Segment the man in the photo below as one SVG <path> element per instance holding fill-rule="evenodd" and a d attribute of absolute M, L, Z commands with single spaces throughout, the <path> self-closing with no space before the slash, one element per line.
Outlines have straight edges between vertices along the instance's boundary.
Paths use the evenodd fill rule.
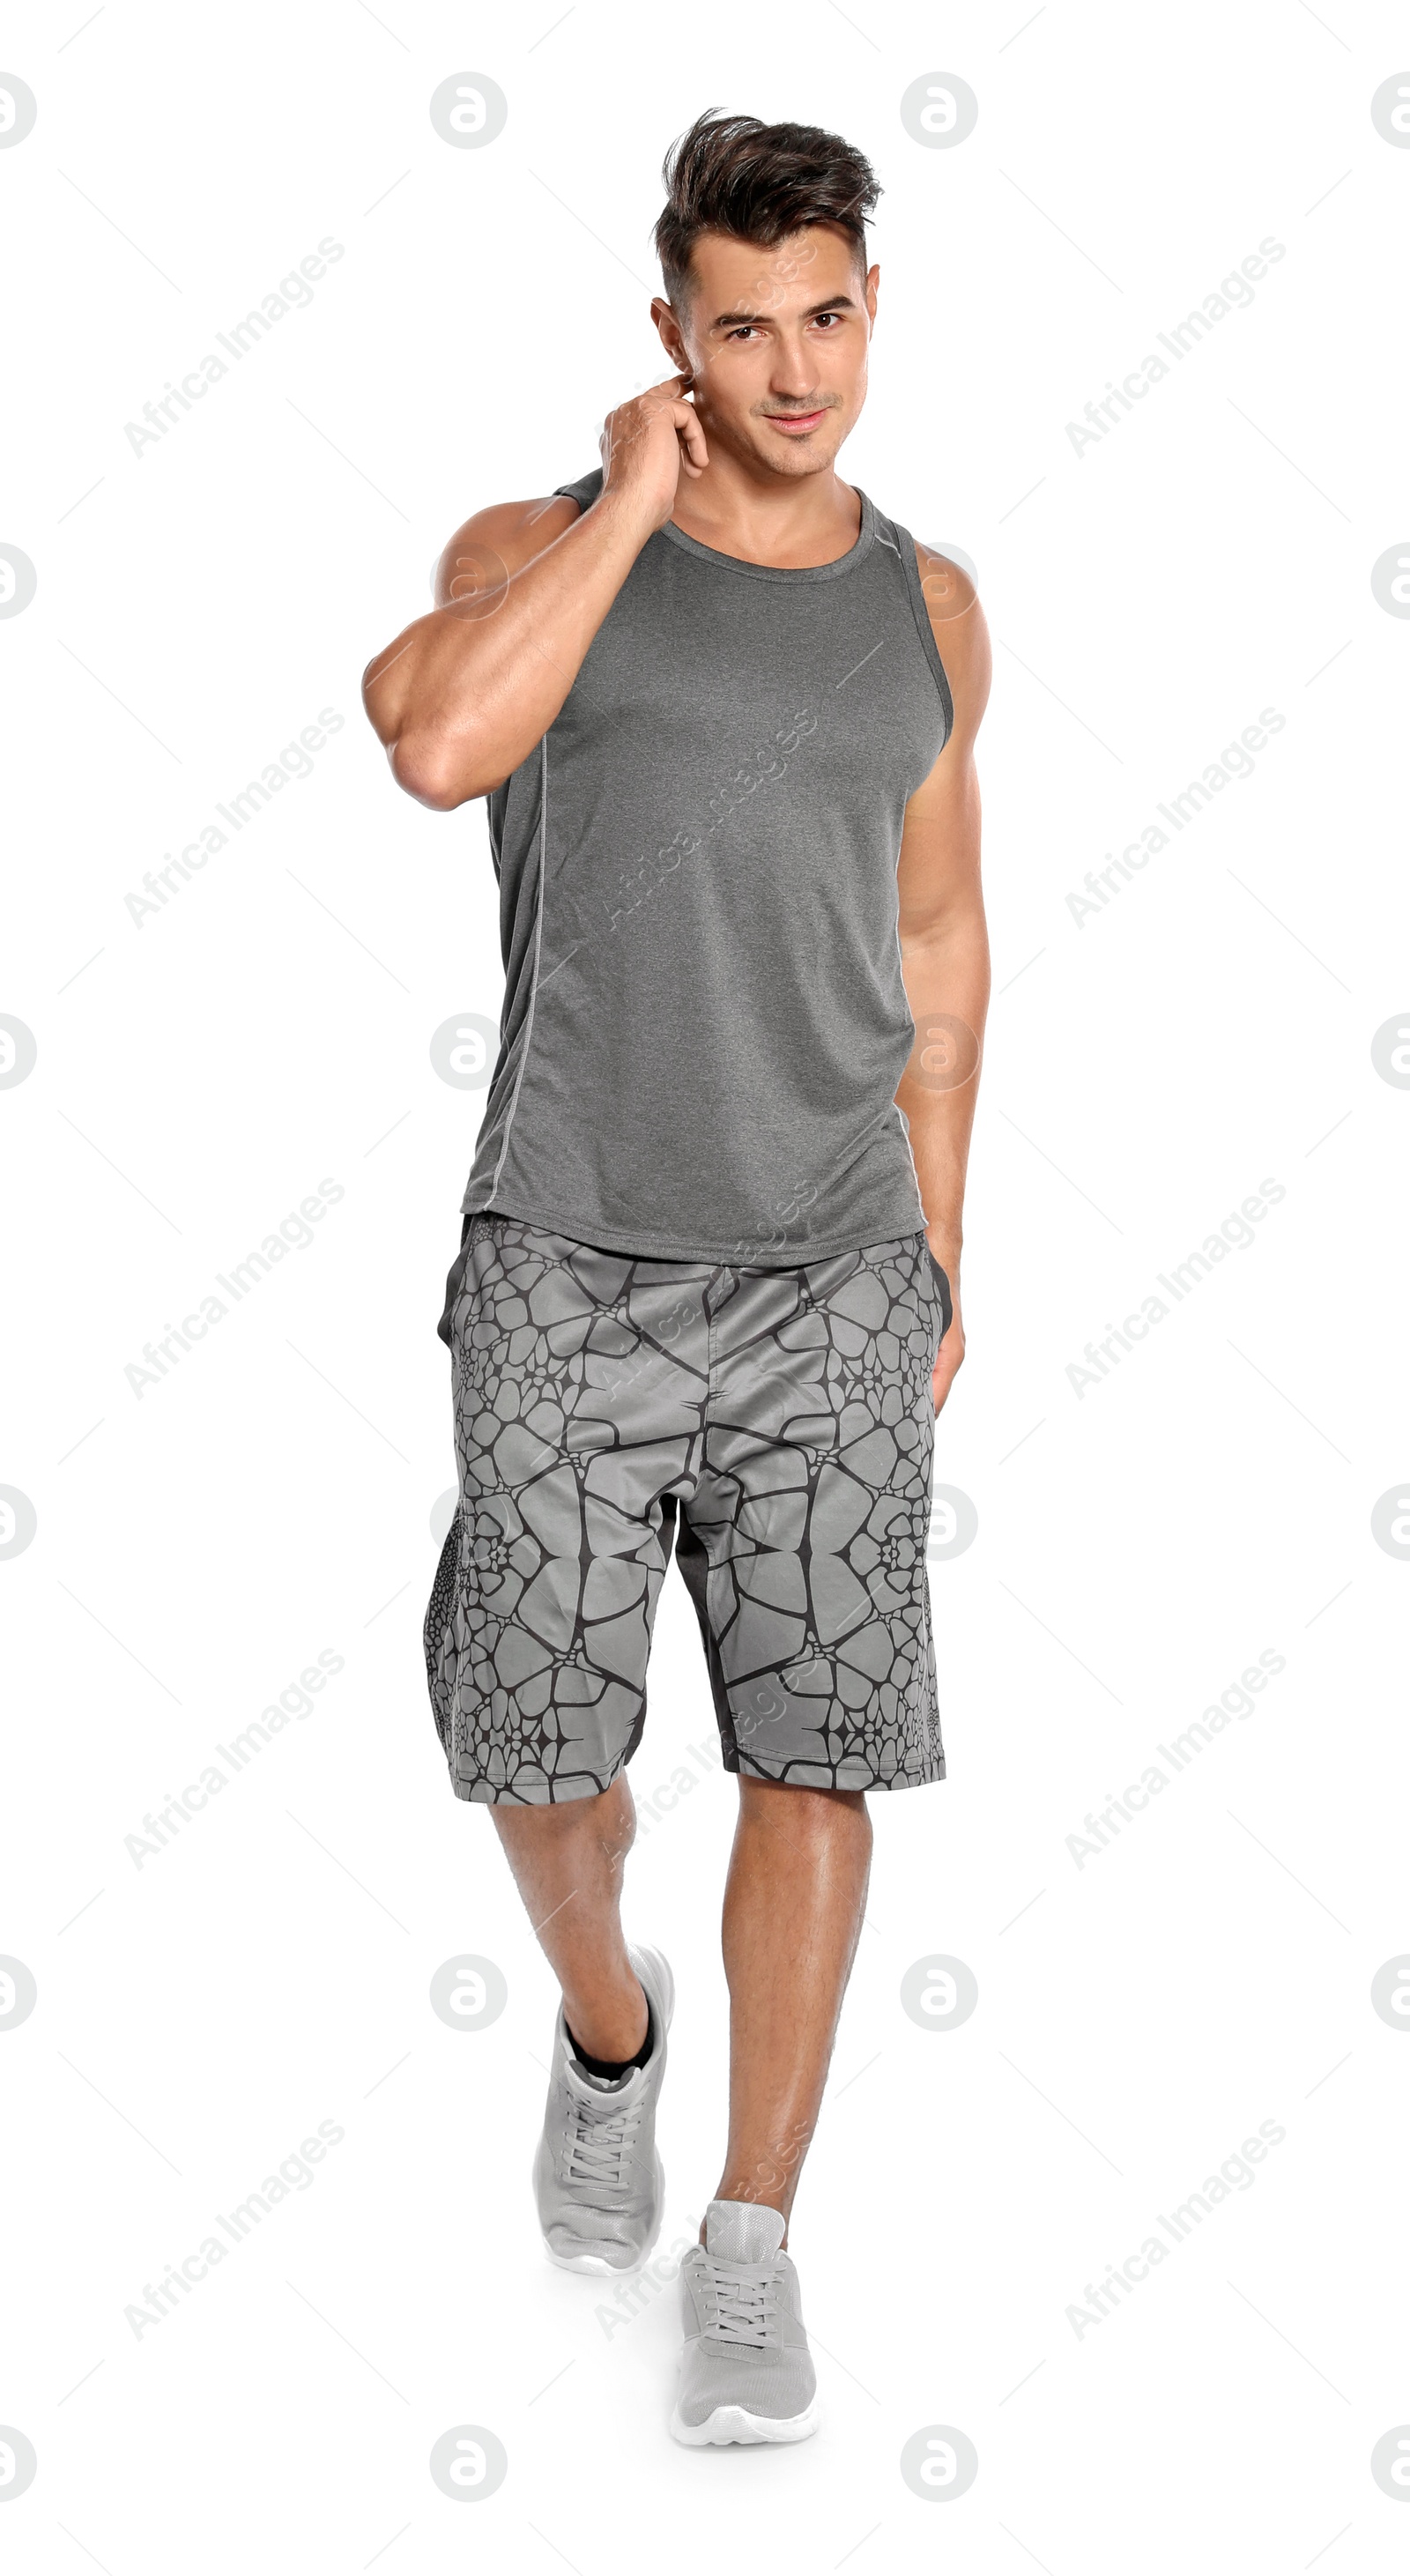
<path fill-rule="evenodd" d="M 667 159 L 654 318 L 674 374 L 607 416 L 600 469 L 541 498 L 479 510 L 448 543 L 435 605 L 368 668 L 365 703 L 401 786 L 437 811 L 487 797 L 507 979 L 501 1036 L 440 1331 L 453 1352 L 460 1502 L 426 1616 L 430 1692 L 456 1795 L 486 1804 L 563 1995 L 534 2186 L 548 2254 L 578 2271 L 625 2272 L 646 2259 L 663 2211 L 654 2129 L 674 1993 L 665 1960 L 624 1940 L 618 1901 L 635 1819 L 625 1768 L 641 1737 L 651 1619 L 672 1546 L 699 1615 L 726 1765 L 741 1793 L 722 1927 L 732 2015 L 729 2135 L 720 2182 L 682 2276 L 687 2346 L 672 2432 L 688 2444 L 800 2440 L 816 2427 L 815 2380 L 785 2235 L 862 1919 L 872 1835 L 864 1795 L 944 1777 L 925 1573 L 933 1424 L 963 1353 L 958 1297 L 961 1205 L 988 981 L 973 748 L 990 678 L 986 632 L 968 577 L 838 478 L 836 455 L 863 407 L 879 270 L 867 266 L 865 221 L 880 191 L 862 154 L 818 128 L 702 117 Z"/>

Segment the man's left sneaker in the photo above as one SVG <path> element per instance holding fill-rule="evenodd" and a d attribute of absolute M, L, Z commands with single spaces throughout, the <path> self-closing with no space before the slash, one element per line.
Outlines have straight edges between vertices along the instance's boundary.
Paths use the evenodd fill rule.
<path fill-rule="evenodd" d="M 781 2213 L 763 2204 L 714 2200 L 707 2206 L 705 2242 L 686 2255 L 680 2271 L 686 2340 L 679 2393 L 670 2429 L 677 2441 L 693 2446 L 797 2442 L 817 2430 L 816 2379 L 803 2323 L 796 2270 L 781 2246 L 786 2224 Z"/>

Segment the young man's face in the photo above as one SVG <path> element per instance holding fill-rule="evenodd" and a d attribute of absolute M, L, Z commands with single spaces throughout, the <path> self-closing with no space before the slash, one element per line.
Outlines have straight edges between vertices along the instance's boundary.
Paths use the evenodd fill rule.
<path fill-rule="evenodd" d="M 708 438 L 782 476 L 803 477 L 829 468 L 865 402 L 869 337 L 875 316 L 878 268 L 865 273 L 849 236 L 831 224 L 805 227 L 768 250 L 719 232 L 699 236 L 692 253 L 690 290 L 681 311 L 656 298 L 652 309 L 669 356 L 694 377 L 692 394 Z"/>

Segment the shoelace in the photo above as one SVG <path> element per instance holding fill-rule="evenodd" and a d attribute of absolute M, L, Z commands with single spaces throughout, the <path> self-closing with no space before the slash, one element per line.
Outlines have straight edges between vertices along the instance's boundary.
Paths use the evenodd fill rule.
<path fill-rule="evenodd" d="M 703 2270 L 713 2312 L 707 2331 L 726 2341 L 762 2348 L 781 2339 L 777 2268 L 771 2263 L 767 2268 L 722 2261 L 702 2249 L 696 2258 Z"/>
<path fill-rule="evenodd" d="M 634 2148 L 642 2113 L 641 2102 L 625 2109 L 610 2096 L 601 2096 L 601 2103 L 573 2095 L 573 2121 L 565 2168 L 566 2179 L 575 2182 L 591 2182 L 618 2189 L 623 2185 L 626 2160 Z"/>

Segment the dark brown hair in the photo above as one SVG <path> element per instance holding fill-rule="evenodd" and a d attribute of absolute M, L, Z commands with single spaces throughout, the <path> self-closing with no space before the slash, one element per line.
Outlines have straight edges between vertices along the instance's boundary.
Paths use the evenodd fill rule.
<path fill-rule="evenodd" d="M 866 264 L 866 222 L 882 190 L 868 161 L 858 149 L 821 128 L 793 123 L 765 124 L 756 117 L 705 112 L 669 150 L 661 172 L 668 196 L 654 234 L 668 300 L 676 304 L 689 289 L 691 251 L 697 235 L 710 229 L 770 248 L 805 225 L 827 222 L 838 226 L 850 237 L 864 268 Z"/>

